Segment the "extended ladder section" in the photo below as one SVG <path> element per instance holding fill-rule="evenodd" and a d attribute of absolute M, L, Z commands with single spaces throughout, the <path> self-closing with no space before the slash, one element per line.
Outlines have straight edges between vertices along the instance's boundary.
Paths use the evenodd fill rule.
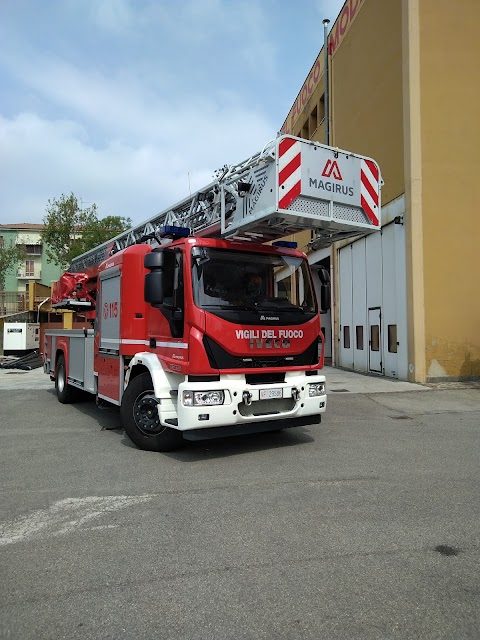
<path fill-rule="evenodd" d="M 380 191 L 383 183 L 378 165 L 370 158 L 291 136 L 280 136 L 254 155 L 238 165 L 226 166 L 217 171 L 213 182 L 160 214 L 73 260 L 69 271 L 79 272 L 99 264 L 110 255 L 135 243 L 144 242 L 156 243 L 156 231 L 166 225 L 189 228 L 191 235 L 223 238 L 263 243 L 307 229 L 315 231 L 315 248 L 322 248 L 342 239 L 371 232 L 380 229 Z"/>

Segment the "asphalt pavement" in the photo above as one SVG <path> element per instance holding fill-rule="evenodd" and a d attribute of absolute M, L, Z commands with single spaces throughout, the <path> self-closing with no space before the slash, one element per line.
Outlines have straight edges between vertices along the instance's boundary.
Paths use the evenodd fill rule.
<path fill-rule="evenodd" d="M 25 373 L 0 372 L 0 638 L 30 640 L 66 638 L 205 639 L 447 639 L 480 638 L 480 507 L 479 494 L 480 390 L 474 386 L 427 387 L 327 369 L 328 407 L 323 422 L 316 427 L 190 444 L 168 455 L 137 450 L 123 434 L 116 408 L 99 410 L 89 398 L 72 406 L 58 404 L 49 378 L 39 370 Z"/>
<path fill-rule="evenodd" d="M 331 367 L 325 367 L 323 371 L 327 380 L 327 393 L 345 392 L 350 393 L 377 393 L 411 391 L 428 391 L 432 387 L 386 378 L 382 376 L 366 375 Z M 31 371 L 12 370 L 0 369 L 0 390 L 17 389 L 51 389 L 53 385 L 48 376 L 44 373 L 42 368 L 38 368 Z"/>

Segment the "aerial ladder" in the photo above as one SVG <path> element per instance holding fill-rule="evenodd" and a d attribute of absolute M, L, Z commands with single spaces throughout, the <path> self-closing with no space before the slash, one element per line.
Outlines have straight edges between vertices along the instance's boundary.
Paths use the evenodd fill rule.
<path fill-rule="evenodd" d="M 319 248 L 328 247 L 334 242 L 380 229 L 380 193 L 383 182 L 378 164 L 368 157 L 288 135 L 280 135 L 246 160 L 236 165 L 226 165 L 216 171 L 212 182 L 159 214 L 74 259 L 70 266 L 69 272 L 80 273 L 96 267 L 108 257 L 131 245 L 144 242 L 159 244 L 159 229 L 166 227 L 188 227 L 192 236 L 221 238 L 258 243 L 267 243 L 307 229 L 315 232 L 315 246 Z"/>

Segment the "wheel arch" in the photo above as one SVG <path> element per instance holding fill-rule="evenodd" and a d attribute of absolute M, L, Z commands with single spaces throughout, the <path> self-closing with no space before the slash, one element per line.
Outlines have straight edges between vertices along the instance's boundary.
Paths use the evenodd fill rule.
<path fill-rule="evenodd" d="M 153 384 L 154 395 L 158 398 L 170 398 L 170 391 L 173 389 L 178 389 L 178 384 L 183 381 L 183 376 L 165 371 L 157 355 L 149 352 L 143 352 L 135 355 L 128 364 L 128 368 L 125 374 L 125 389 L 130 381 L 144 373 L 149 373 Z"/>
<path fill-rule="evenodd" d="M 57 372 L 58 361 L 61 356 L 63 356 L 65 364 L 65 375 L 68 376 L 68 364 L 69 366 L 68 357 L 68 351 L 66 343 L 63 341 L 59 341 L 56 346 L 54 364 L 55 362 L 55 376 Z"/>

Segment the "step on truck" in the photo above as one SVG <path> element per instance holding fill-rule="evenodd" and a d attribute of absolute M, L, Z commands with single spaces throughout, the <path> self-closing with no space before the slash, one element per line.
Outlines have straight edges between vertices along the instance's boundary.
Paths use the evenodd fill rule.
<path fill-rule="evenodd" d="M 120 406 L 121 423 L 128 437 L 143 450 L 168 451 L 187 441 L 318 425 L 326 408 L 323 335 L 320 324 L 320 313 L 307 256 L 284 238 L 303 230 L 312 230 L 316 247 L 326 247 L 339 240 L 379 230 L 381 173 L 374 159 L 283 134 L 244 162 L 219 169 L 212 183 L 145 222 L 74 259 L 69 269 L 53 287 L 52 306 L 73 311 L 86 324 L 84 329 L 46 330 L 43 344 L 44 370 L 54 382 L 59 402 L 72 403 L 81 391 L 93 394 L 99 402 Z M 328 308 L 329 290 L 327 282 L 322 288 L 322 308 Z"/>

